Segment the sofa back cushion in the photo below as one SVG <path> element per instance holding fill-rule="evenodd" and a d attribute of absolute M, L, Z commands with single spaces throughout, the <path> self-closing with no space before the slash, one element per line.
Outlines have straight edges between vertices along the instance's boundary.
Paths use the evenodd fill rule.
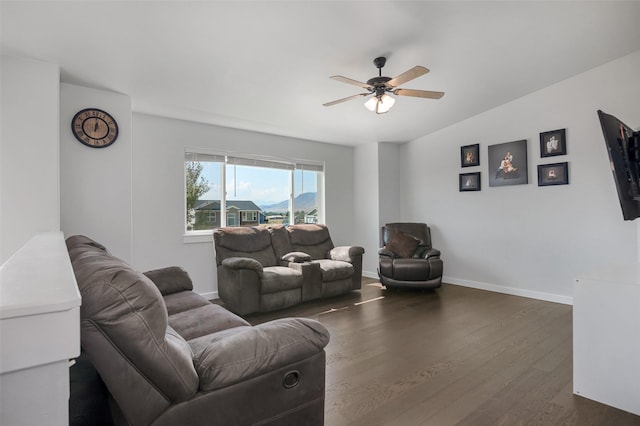
<path fill-rule="evenodd" d="M 285 227 L 289 234 L 292 251 L 297 251 L 309 254 L 313 260 L 326 259 L 330 257 L 329 253 L 334 247 L 328 229 L 325 225 L 317 224 L 300 224 L 298 225 L 292 225 Z"/>
<path fill-rule="evenodd" d="M 131 380 L 130 387 L 136 387 L 134 381 L 147 380 L 168 399 L 172 401 L 184 400 L 197 392 L 199 380 L 193 364 L 193 355 L 189 346 L 181 336 L 168 326 L 168 317 L 165 304 L 159 290 L 147 276 L 134 270 L 123 261 L 110 255 L 103 246 L 84 236 L 73 236 L 67 239 L 67 247 L 82 299 L 81 310 L 81 339 L 82 345 L 100 374 L 114 393 L 114 387 L 127 388 L 126 381 Z M 117 364 L 100 348 L 107 341 L 135 370 L 140 372 L 139 376 L 132 377 L 113 367 Z M 139 403 L 144 403 L 146 395 L 127 395 L 128 398 L 140 398 Z"/>
<path fill-rule="evenodd" d="M 289 234 L 285 226 L 281 225 L 273 225 L 268 228 L 271 235 L 272 246 L 276 257 L 277 261 L 283 260 L 283 256 L 284 256 L 294 251 L 291 245 Z"/>
<path fill-rule="evenodd" d="M 217 266 L 221 266 L 223 260 L 232 257 L 247 257 L 257 260 L 263 267 L 276 266 L 277 262 L 272 246 L 270 233 L 266 228 L 260 227 L 227 227 L 214 230 L 213 235 L 216 259 Z"/>
<path fill-rule="evenodd" d="M 382 246 L 386 245 L 397 233 L 403 233 L 411 236 L 419 240 L 420 246 L 431 247 L 431 239 L 429 227 L 424 223 L 387 223 L 382 229 Z"/>

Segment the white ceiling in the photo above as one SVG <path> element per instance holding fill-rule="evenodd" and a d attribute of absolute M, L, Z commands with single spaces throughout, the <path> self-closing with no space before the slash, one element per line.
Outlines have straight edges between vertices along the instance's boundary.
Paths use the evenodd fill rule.
<path fill-rule="evenodd" d="M 1 53 L 31 57 L 61 65 L 61 81 L 129 94 L 135 111 L 324 142 L 351 145 L 373 142 L 406 142 L 457 122 L 634 51 L 640 49 L 640 2 L 590 1 L 435 2 L 429 1 L 154 1 L 70 1 L 1 1 Z M 323 103 L 363 92 L 361 88 L 328 79 L 336 73 L 362 82 L 378 74 L 372 60 L 379 55 L 389 57 L 382 74 L 393 77 L 416 65 L 424 65 L 432 71 L 400 87 L 447 92 L 441 100 L 399 97 L 392 111 L 379 116 L 363 108 L 364 98 L 326 108 Z"/>

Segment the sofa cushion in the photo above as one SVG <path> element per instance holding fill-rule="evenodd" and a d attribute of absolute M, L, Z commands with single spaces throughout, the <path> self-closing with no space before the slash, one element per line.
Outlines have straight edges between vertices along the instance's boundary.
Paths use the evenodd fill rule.
<path fill-rule="evenodd" d="M 145 272 L 144 274 L 159 288 L 163 296 L 182 291 L 189 291 L 193 290 L 192 282 L 187 272 L 183 269 L 177 266 L 173 266 Z"/>
<path fill-rule="evenodd" d="M 199 337 L 226 329 L 250 325 L 245 320 L 221 307 L 207 302 L 205 305 L 169 316 L 169 323 L 173 329 L 187 341 Z"/>
<path fill-rule="evenodd" d="M 164 296 L 164 299 L 167 310 L 169 316 L 210 304 L 210 302 L 203 297 L 191 291 L 184 291 L 175 293 Z"/>
<path fill-rule="evenodd" d="M 215 244 L 216 258 L 217 265 L 220 266 L 224 259 L 232 257 L 245 257 L 255 259 L 263 266 L 273 266 L 277 265 L 275 254 L 271 244 L 271 236 L 269 232 L 266 228 L 258 227 L 230 227 L 228 228 L 219 228 L 213 231 L 213 236 Z"/>
<path fill-rule="evenodd" d="M 413 237 L 402 232 L 398 232 L 393 234 L 391 238 L 384 248 L 391 251 L 397 256 L 403 258 L 409 258 L 413 256 L 417 249 L 420 243 L 420 241 Z"/>
<path fill-rule="evenodd" d="M 303 277 L 301 272 L 292 268 L 277 266 L 270 267 L 267 267 L 263 269 L 261 293 L 273 293 L 302 287 Z"/>
<path fill-rule="evenodd" d="M 351 278 L 354 273 L 354 269 L 353 265 L 347 262 L 327 259 L 319 259 L 312 262 L 320 264 L 322 281 L 327 282 Z"/>
<path fill-rule="evenodd" d="M 286 229 L 289 233 L 292 251 L 298 251 L 306 253 L 310 255 L 313 260 L 329 258 L 329 251 L 334 248 L 328 229 L 325 225 L 313 224 L 290 225 Z"/>
<path fill-rule="evenodd" d="M 243 327 L 224 331 L 189 341 L 194 354 L 194 364 L 200 378 L 200 390 L 209 391 L 240 382 L 312 356 L 325 347 L 329 340 L 329 332 L 318 321 L 302 318 L 285 318 L 251 327 Z"/>
<path fill-rule="evenodd" d="M 272 245 L 275 255 L 277 259 L 282 259 L 287 253 L 291 253 L 293 251 L 289 237 L 289 233 L 286 228 L 282 225 L 271 225 L 267 228 L 269 232 L 271 237 Z"/>

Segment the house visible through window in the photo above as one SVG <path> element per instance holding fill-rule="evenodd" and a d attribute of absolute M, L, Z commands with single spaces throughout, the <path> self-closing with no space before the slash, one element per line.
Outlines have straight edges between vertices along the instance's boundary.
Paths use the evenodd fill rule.
<path fill-rule="evenodd" d="M 274 159 L 245 157 L 203 153 L 187 150 L 185 154 L 185 192 L 186 196 L 185 225 L 187 233 L 213 229 L 226 226 L 254 226 L 264 224 L 317 223 L 322 222 L 323 177 L 323 168 L 321 164 Z"/>

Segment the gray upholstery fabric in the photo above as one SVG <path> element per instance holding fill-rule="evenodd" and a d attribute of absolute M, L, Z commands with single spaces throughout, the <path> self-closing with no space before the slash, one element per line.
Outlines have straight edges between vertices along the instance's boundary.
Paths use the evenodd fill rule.
<path fill-rule="evenodd" d="M 109 339 L 132 364 L 151 380 L 166 399 L 175 401 L 187 399 L 197 391 L 198 377 L 192 363 L 192 355 L 186 341 L 169 328 L 167 311 L 159 290 L 145 275 L 132 269 L 124 262 L 92 244 L 88 238 L 76 235 L 67 240 L 68 250 L 82 299 L 81 316 L 83 346 L 90 346 L 95 335 L 86 331 L 94 329 Z M 103 354 L 87 349 L 88 354 L 96 364 L 109 364 Z"/>
<path fill-rule="evenodd" d="M 361 288 L 363 247 L 354 246 L 334 247 L 326 225 L 308 224 L 286 226 L 278 225 L 266 227 L 254 227 L 240 231 L 235 228 L 221 228 L 214 230 L 214 248 L 216 255 L 219 294 L 228 309 L 238 314 L 243 315 L 258 311 L 262 312 L 285 308 L 302 302 L 344 293 Z M 264 254 L 268 250 L 265 232 L 269 235 L 271 251 L 278 266 L 271 264 L 272 259 Z M 324 285 L 334 281 L 348 280 L 352 283 L 347 287 L 340 283 L 332 286 Z"/>
<path fill-rule="evenodd" d="M 298 263 L 299 263 L 311 261 L 311 256 L 306 253 L 300 252 L 290 252 L 278 258 L 287 262 Z"/>
<path fill-rule="evenodd" d="M 329 334 L 319 323 L 301 318 L 286 318 L 242 329 L 232 333 L 213 334 L 190 341 L 194 354 L 194 364 L 200 378 L 200 389 L 206 391 L 225 387 L 246 380 L 287 364 L 305 359 L 323 349 L 329 341 Z"/>
<path fill-rule="evenodd" d="M 329 234 L 328 228 L 324 225 L 317 224 L 292 225 L 285 228 L 289 233 L 292 251 L 299 251 L 309 254 L 313 260 L 322 259 L 330 258 L 329 252 L 334 246 Z"/>
<path fill-rule="evenodd" d="M 280 260 L 286 255 L 294 251 L 292 248 L 287 229 L 281 225 L 272 225 L 267 228 L 271 236 L 272 245 L 276 258 Z"/>
<path fill-rule="evenodd" d="M 213 234 L 216 251 L 216 257 L 217 265 L 221 264 L 223 259 L 231 257 L 243 257 L 255 259 L 263 266 L 277 266 L 277 261 L 271 243 L 271 235 L 267 229 L 259 227 L 230 227 L 216 229 Z"/>
<path fill-rule="evenodd" d="M 161 287 L 169 292 L 163 299 L 159 289 L 147 276 L 132 269 L 124 262 L 109 255 L 103 246 L 85 237 L 75 236 L 67 239 L 67 246 L 82 298 L 81 315 L 81 332 L 82 346 L 106 385 L 114 401 L 114 417 L 120 424 L 145 425 L 282 424 L 323 425 L 325 354 L 323 350 L 329 339 L 328 331 L 317 321 L 305 319 L 285 319 L 252 327 L 244 320 L 219 306 L 208 303 L 205 299 L 189 290 L 170 292 L 188 281 L 188 275 L 180 273 L 174 275 L 182 284 L 170 282 L 170 278 L 178 269 L 167 268 L 167 277 L 154 270 L 151 275 Z M 290 389 L 283 385 L 284 379 L 293 370 L 301 377 L 296 386 Z M 167 307 L 171 308 L 172 315 L 168 315 Z"/>
<path fill-rule="evenodd" d="M 303 277 L 301 272 L 291 268 L 279 266 L 271 266 L 273 267 L 268 267 L 263 270 L 261 291 L 263 294 L 279 292 L 281 291 L 295 289 L 300 289 L 302 285 L 302 281 Z"/>
<path fill-rule="evenodd" d="M 251 425 L 270 426 L 319 426 L 324 424 L 325 351 L 321 351 L 312 356 L 262 375 L 210 392 L 200 392 L 191 400 L 185 403 L 172 405 L 151 426 L 187 426 L 202 425 L 215 426 L 219 425 L 230 426 Z M 292 371 L 298 372 L 299 382 L 297 386 L 286 388 L 282 385 L 284 378 Z"/>
<path fill-rule="evenodd" d="M 333 281 L 351 278 L 354 272 L 354 268 L 351 264 L 347 262 L 328 259 L 320 259 L 312 261 L 320 265 L 322 276 L 322 281 L 324 282 Z"/>
<path fill-rule="evenodd" d="M 249 269 L 255 271 L 261 278 L 263 271 L 263 265 L 257 260 L 252 258 L 244 257 L 230 257 L 222 260 L 222 266 L 238 270 Z"/>
<path fill-rule="evenodd" d="M 189 291 L 193 290 L 192 282 L 186 271 L 179 267 L 173 266 L 145 272 L 144 275 L 148 277 L 158 288 L 163 296 L 182 291 Z"/>
<path fill-rule="evenodd" d="M 323 282 L 322 285 L 322 297 L 326 298 L 328 297 L 332 297 L 343 294 L 350 291 L 352 287 L 352 282 L 350 278 L 345 279 L 341 279 L 333 281 Z"/>
<path fill-rule="evenodd" d="M 189 340 L 230 328 L 250 325 L 245 320 L 235 315 L 229 315 L 229 312 L 220 306 L 209 303 L 208 304 L 169 316 L 169 323 L 184 339 Z"/>
<path fill-rule="evenodd" d="M 183 292 L 174 293 L 164 296 L 164 299 L 167 310 L 169 316 L 182 312 L 201 307 L 210 303 L 199 295 L 191 291 L 181 291 Z"/>

